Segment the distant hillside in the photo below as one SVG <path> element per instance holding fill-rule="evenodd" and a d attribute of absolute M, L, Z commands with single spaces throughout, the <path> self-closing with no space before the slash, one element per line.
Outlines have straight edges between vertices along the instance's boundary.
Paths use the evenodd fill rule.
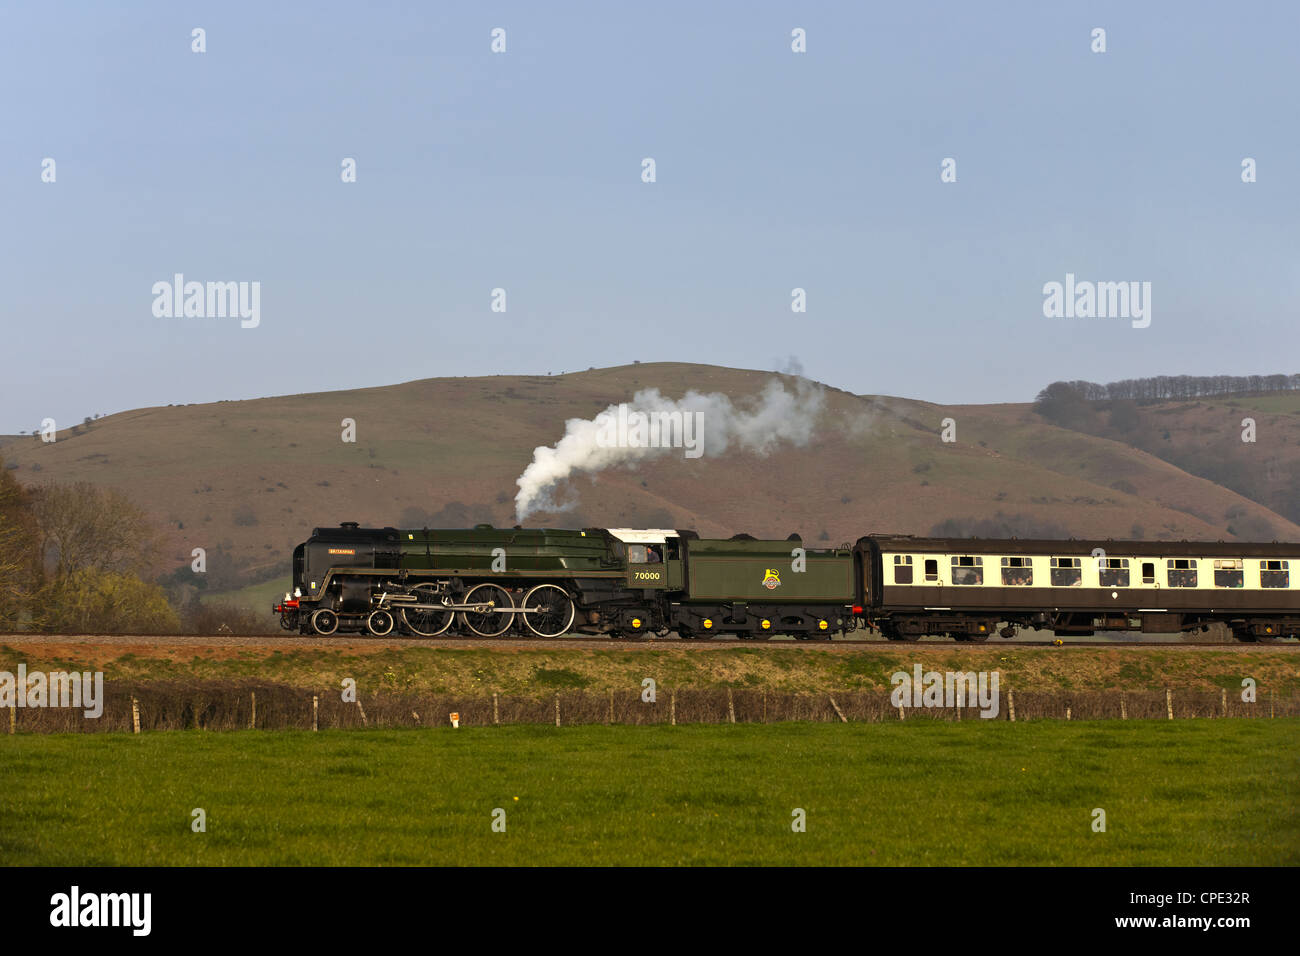
<path fill-rule="evenodd" d="M 233 587 L 286 575 L 289 552 L 316 526 L 351 520 L 379 526 L 464 526 L 480 521 L 512 525 L 515 480 L 532 458 L 533 447 L 557 442 L 569 417 L 586 418 L 648 386 L 677 398 L 689 389 L 724 392 L 737 400 L 758 393 L 775 373 L 663 362 L 562 375 L 431 379 L 386 387 L 213 404 L 141 409 L 105 417 L 45 445 L 28 437 L 6 438 L 0 453 L 22 483 L 86 480 L 123 489 L 152 514 L 168 536 L 159 571 L 187 567 L 192 547 L 208 548 L 209 568 Z M 808 542 L 844 543 L 870 531 L 979 533 L 1172 539 L 1300 539 L 1300 526 L 1262 505 L 1124 442 L 1051 423 L 1025 405 L 943 407 L 920 401 L 858 395 L 827 388 L 821 425 L 806 448 L 780 447 L 765 458 L 746 452 L 691 460 L 676 454 L 572 481 L 563 497 L 578 499 L 573 512 L 535 516 L 529 524 L 691 527 L 706 535 L 801 533 Z M 1171 441 L 1190 448 L 1254 407 L 1263 428 L 1286 430 L 1293 454 L 1300 417 L 1291 398 L 1273 395 L 1256 408 L 1247 399 L 1162 405 L 1145 413 L 1168 426 Z M 1275 454 L 1261 445 L 1223 446 L 1218 456 Z M 941 422 L 950 417 L 956 421 L 956 443 L 940 441 Z M 357 443 L 339 440 L 344 417 L 356 420 Z M 1297 472 L 1285 455 L 1268 466 L 1289 477 Z"/>
<path fill-rule="evenodd" d="M 1140 448 L 1184 470 L 1238 492 L 1293 521 L 1300 521 L 1300 391 L 1286 390 L 1181 400 L 1086 399 L 1087 383 L 1055 383 L 1042 393 L 1034 409 L 1052 423 Z M 1244 432 L 1255 441 L 1243 441 Z M 1267 377 L 1286 380 L 1286 376 Z"/>

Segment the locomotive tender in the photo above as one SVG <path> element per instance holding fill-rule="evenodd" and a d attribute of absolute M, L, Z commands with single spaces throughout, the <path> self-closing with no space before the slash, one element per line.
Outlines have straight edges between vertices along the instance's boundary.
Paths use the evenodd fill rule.
<path fill-rule="evenodd" d="M 426 637 L 448 634 L 498 637 L 512 631 L 550 639 L 574 632 L 622 637 L 673 632 L 688 640 L 727 634 L 743 639 L 765 639 L 777 634 L 821 640 L 867 627 L 892 640 L 915 640 L 928 633 L 962 641 L 984 641 L 994 632 L 1010 638 L 1020 628 L 1049 629 L 1059 634 L 1090 635 L 1100 630 L 1187 634 L 1221 622 L 1237 640 L 1253 641 L 1300 635 L 1300 544 L 926 538 L 872 534 L 836 548 L 807 548 L 796 534 L 782 540 L 700 538 L 695 532 L 664 529 L 499 529 L 486 524 L 463 530 L 364 529 L 349 521 L 336 529 L 318 528 L 293 554 L 293 592 L 274 607 L 283 628 L 313 635 L 358 630 L 379 636 L 397 632 Z"/>

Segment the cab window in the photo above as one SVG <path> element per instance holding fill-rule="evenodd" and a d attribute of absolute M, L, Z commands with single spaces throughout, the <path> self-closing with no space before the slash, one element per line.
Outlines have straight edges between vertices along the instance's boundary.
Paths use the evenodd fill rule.
<path fill-rule="evenodd" d="M 628 562 L 632 564 L 643 564 L 647 562 L 647 548 L 643 545 L 628 544 L 627 549 Z"/>

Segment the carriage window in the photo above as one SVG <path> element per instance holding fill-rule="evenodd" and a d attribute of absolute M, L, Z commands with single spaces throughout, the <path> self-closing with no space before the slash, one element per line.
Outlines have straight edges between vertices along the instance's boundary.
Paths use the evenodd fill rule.
<path fill-rule="evenodd" d="M 983 585 L 983 577 L 982 556 L 953 556 L 951 560 L 952 568 L 952 580 L 954 585 Z"/>
<path fill-rule="evenodd" d="M 894 584 L 909 584 L 913 583 L 913 577 L 912 556 L 908 555 L 894 555 Z"/>
<path fill-rule="evenodd" d="M 1244 588 L 1244 562 L 1240 559 L 1215 559 L 1214 564 L 1214 582 L 1216 587 L 1235 588 Z"/>
<path fill-rule="evenodd" d="M 1142 565 L 1142 580 L 1144 584 L 1155 584 L 1155 566 L 1154 562 L 1144 562 Z"/>
<path fill-rule="evenodd" d="M 937 559 L 926 559 L 924 567 L 926 581 L 938 581 L 938 563 Z"/>
<path fill-rule="evenodd" d="M 1191 559 L 1168 559 L 1167 564 L 1169 587 L 1197 587 L 1197 571 L 1196 562 Z"/>
<path fill-rule="evenodd" d="M 1052 557 L 1051 562 L 1050 578 L 1052 587 L 1063 587 L 1082 586 L 1082 576 L 1081 559 L 1076 557 Z"/>
<path fill-rule="evenodd" d="M 1260 562 L 1260 568 L 1261 586 L 1265 588 L 1289 588 L 1289 562 L 1285 560 L 1266 560 Z"/>
<path fill-rule="evenodd" d="M 1033 584 L 1033 576 L 1031 559 L 1027 557 L 1002 557 L 1001 562 L 1001 580 L 1003 585 L 1010 586 L 1028 586 Z"/>
<path fill-rule="evenodd" d="M 1105 558 L 1102 562 L 1099 572 L 1099 584 L 1103 587 L 1128 587 L 1130 583 L 1129 560 L 1125 558 Z"/>

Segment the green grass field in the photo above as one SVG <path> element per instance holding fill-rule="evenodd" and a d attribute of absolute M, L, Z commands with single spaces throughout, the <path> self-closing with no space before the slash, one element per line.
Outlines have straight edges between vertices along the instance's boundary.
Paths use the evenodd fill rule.
<path fill-rule="evenodd" d="M 6 793 L 0 812 L 0 859 L 11 865 L 200 865 L 436 864 L 450 865 L 905 864 L 1235 865 L 1300 863 L 1300 823 L 1293 800 L 1300 787 L 1299 720 L 1281 719 L 1159 722 L 808 724 L 653 727 L 515 727 L 394 731 L 107 734 L 9 737 L 0 741 Z M 207 832 L 190 830 L 194 807 L 207 811 Z M 1093 808 L 1107 812 L 1107 832 L 1092 832 Z M 807 832 L 792 832 L 794 809 L 806 810 Z M 505 809 L 506 832 L 491 830 L 495 808 Z"/>

